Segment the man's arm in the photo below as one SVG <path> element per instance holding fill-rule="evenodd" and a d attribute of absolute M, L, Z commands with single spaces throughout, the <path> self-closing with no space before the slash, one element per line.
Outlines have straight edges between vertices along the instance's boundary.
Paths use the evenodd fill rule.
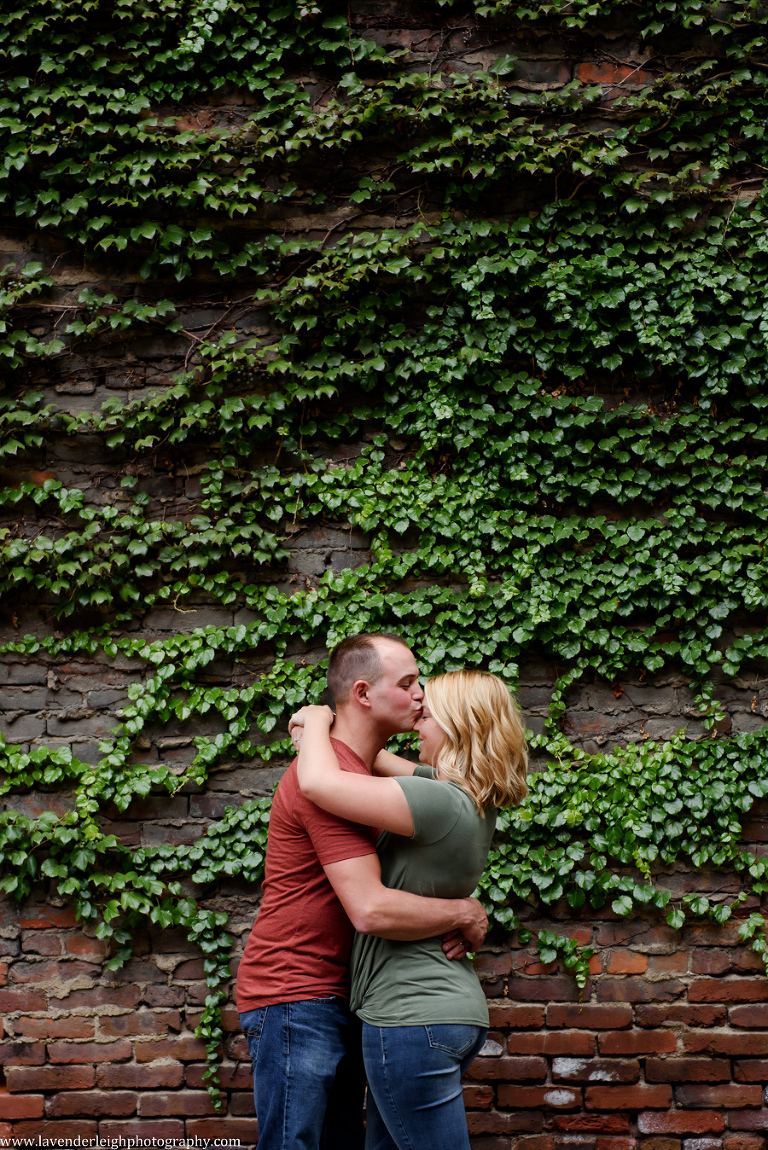
<path fill-rule="evenodd" d="M 426 897 L 388 888 L 382 884 L 379 857 L 374 853 L 324 865 L 324 871 L 355 929 L 360 933 L 402 941 L 410 941 L 460 932 L 446 950 L 449 957 L 461 957 L 468 950 L 476 950 L 484 940 L 487 929 L 487 916 L 480 903 L 475 898 L 445 899 Z M 467 946 L 459 945 L 459 936 L 466 940 Z"/>

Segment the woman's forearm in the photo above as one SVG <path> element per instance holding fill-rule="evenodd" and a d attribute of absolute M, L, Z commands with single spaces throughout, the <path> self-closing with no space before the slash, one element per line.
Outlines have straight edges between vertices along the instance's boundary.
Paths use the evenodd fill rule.
<path fill-rule="evenodd" d="M 330 723 L 327 717 L 321 714 L 316 715 L 308 714 L 305 720 L 304 728 L 297 759 L 297 766 L 299 786 L 303 793 L 311 792 L 315 795 L 320 795 L 335 788 L 342 773 L 340 765 L 330 741 Z"/>

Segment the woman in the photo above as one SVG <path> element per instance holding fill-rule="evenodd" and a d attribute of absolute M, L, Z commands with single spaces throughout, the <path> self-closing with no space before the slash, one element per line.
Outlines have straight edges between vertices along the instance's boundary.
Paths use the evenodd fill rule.
<path fill-rule="evenodd" d="M 376 778 L 342 771 L 328 739 L 334 715 L 327 707 L 308 706 L 291 719 L 290 730 L 303 724 L 298 760 L 298 780 L 304 794 L 323 809 L 349 820 L 383 829 L 377 845 L 385 885 L 432 897 L 454 898 L 471 896 L 484 869 L 499 807 L 520 802 L 525 795 L 526 747 L 519 712 L 502 680 L 483 671 L 457 671 L 427 680 L 423 713 L 414 726 L 420 737 L 419 766 L 382 750 L 375 762 Z M 351 957 L 351 1007 L 363 1021 L 363 1048 L 369 1087 L 366 1150 L 470 1150 L 460 1079 L 483 1045 L 488 1024 L 487 1002 L 468 958 L 453 962 L 444 955 L 439 937 L 409 943 L 357 935 Z"/>

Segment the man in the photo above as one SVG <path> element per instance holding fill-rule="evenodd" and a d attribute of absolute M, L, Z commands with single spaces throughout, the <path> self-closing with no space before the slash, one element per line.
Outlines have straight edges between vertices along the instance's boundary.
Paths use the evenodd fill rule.
<path fill-rule="evenodd" d="M 485 912 L 475 899 L 446 900 L 426 898 L 383 887 L 374 844 L 378 833 L 323 812 L 300 793 L 294 760 L 277 788 L 271 814 L 262 905 L 237 974 L 237 1005 L 254 1067 L 254 1089 L 261 1150 L 363 1150 L 362 1104 L 364 1085 L 358 1025 L 348 1009 L 348 964 L 353 930 L 402 941 L 446 934 L 445 953 L 458 957 L 481 944 L 487 927 Z M 424 699 L 413 654 L 397 636 L 363 634 L 344 640 L 331 654 L 327 681 L 336 706 L 333 745 L 343 770 L 370 774 L 377 754 L 392 735 L 412 729 Z"/>

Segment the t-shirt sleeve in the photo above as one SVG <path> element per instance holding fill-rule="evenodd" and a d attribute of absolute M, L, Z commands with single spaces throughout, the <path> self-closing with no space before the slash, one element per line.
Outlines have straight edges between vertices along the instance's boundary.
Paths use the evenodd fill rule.
<path fill-rule="evenodd" d="M 302 796 L 301 818 L 319 860 L 322 866 L 347 859 L 376 853 L 374 843 L 377 832 L 372 828 L 368 828 L 343 819 L 324 811 Z"/>
<path fill-rule="evenodd" d="M 403 790 L 413 818 L 414 830 L 412 841 L 427 844 L 438 842 L 450 832 L 459 818 L 462 810 L 462 795 L 452 784 L 436 779 L 430 775 L 414 774 L 413 776 L 395 776 L 396 780 Z"/>

